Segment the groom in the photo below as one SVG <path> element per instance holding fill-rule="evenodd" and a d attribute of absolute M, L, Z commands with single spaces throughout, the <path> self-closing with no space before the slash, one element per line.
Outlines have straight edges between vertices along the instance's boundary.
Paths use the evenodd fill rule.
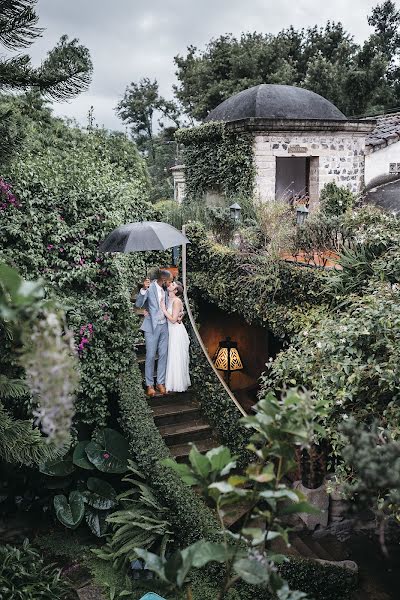
<path fill-rule="evenodd" d="M 172 279 L 171 273 L 166 270 L 158 270 L 156 278 L 151 284 L 149 279 L 145 280 L 136 301 L 136 307 L 141 308 L 146 308 L 146 315 L 140 330 L 144 331 L 146 347 L 145 378 L 146 382 L 146 393 L 148 397 L 153 397 L 158 393 L 162 395 L 166 394 L 165 382 L 168 352 L 168 324 L 165 316 L 161 309 L 160 303 L 163 299 L 167 308 L 168 306 L 168 293 L 166 289 L 169 283 Z M 155 357 L 158 352 L 157 379 L 156 390 L 154 387 L 154 371 Z"/>

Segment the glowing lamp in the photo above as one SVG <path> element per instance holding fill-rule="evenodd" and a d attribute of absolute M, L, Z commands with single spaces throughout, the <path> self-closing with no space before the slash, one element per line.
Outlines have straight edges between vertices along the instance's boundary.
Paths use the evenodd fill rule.
<path fill-rule="evenodd" d="M 220 342 L 217 350 L 214 355 L 213 359 L 215 366 L 218 370 L 223 371 L 226 377 L 228 386 L 230 382 L 231 372 L 241 370 L 244 368 L 237 347 L 237 342 L 232 341 L 230 337 L 227 337 L 226 339 Z"/>

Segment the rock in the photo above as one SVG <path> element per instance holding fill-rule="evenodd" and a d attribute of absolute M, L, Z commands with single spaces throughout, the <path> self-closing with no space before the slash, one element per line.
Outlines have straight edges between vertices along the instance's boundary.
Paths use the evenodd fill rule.
<path fill-rule="evenodd" d="M 307 502 L 316 508 L 318 508 L 321 512 L 317 514 L 299 513 L 299 516 L 309 530 L 314 530 L 317 526 L 326 527 L 328 522 L 329 497 L 327 493 L 325 484 L 315 489 L 311 489 L 304 487 L 301 481 L 293 482 L 293 488 L 301 492 L 306 498 Z"/>

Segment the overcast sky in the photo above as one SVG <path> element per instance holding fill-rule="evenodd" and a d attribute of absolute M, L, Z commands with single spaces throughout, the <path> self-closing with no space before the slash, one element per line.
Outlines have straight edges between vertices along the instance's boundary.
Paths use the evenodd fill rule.
<path fill-rule="evenodd" d="M 353 34 L 356 41 L 361 42 L 368 36 L 370 29 L 367 23 L 367 16 L 378 0 L 266 0 L 62 0 L 38 0 L 39 25 L 46 28 L 42 38 L 31 47 L 31 55 L 37 64 L 47 51 L 55 45 L 62 34 L 77 38 L 89 48 L 94 65 L 94 75 L 90 90 L 68 103 L 54 104 L 54 111 L 57 115 L 73 117 L 84 126 L 87 122 L 87 112 L 93 104 L 96 121 L 108 128 L 121 129 L 122 125 L 116 116 L 114 109 L 128 84 L 143 77 L 156 78 L 160 85 L 160 92 L 167 97 L 172 97 L 172 85 L 175 81 L 175 71 L 173 59 L 176 54 L 184 54 L 188 44 L 203 48 L 210 39 L 225 33 L 239 34 L 244 31 L 268 33 L 275 33 L 292 25 L 296 28 L 325 24 L 327 20 L 341 21 L 347 30 Z"/>

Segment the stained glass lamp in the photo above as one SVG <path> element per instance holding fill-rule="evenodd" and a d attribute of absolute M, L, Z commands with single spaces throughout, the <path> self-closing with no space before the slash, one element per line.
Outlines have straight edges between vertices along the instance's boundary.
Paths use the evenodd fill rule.
<path fill-rule="evenodd" d="M 224 372 L 225 374 L 228 385 L 230 384 L 231 371 L 243 370 L 243 365 L 237 347 L 237 342 L 232 341 L 230 337 L 227 337 L 226 340 L 220 341 L 218 348 L 214 355 L 213 360 L 216 368 Z"/>

